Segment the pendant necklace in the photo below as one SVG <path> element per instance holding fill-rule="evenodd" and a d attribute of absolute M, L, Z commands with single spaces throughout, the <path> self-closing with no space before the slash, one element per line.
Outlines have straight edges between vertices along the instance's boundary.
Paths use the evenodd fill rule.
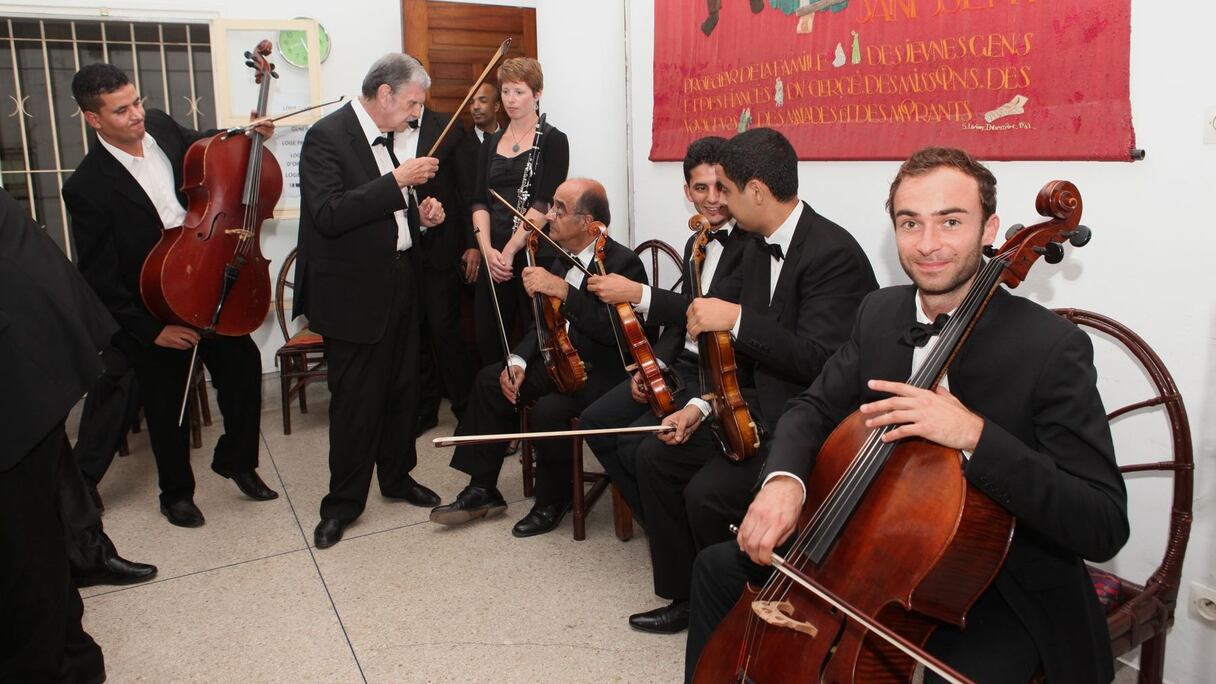
<path fill-rule="evenodd" d="M 512 152 L 517 154 L 520 150 L 520 146 L 519 142 L 521 136 L 516 135 L 512 132 L 515 142 L 512 147 Z M 510 127 L 507 129 L 510 130 Z"/>

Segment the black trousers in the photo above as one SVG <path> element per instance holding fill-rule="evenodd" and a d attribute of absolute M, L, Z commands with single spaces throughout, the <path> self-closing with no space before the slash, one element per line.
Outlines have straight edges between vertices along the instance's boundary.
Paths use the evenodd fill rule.
<path fill-rule="evenodd" d="M 349 524 L 364 511 L 374 468 L 382 494 L 397 496 L 417 462 L 414 434 L 418 401 L 418 285 L 415 265 L 407 252 L 398 256 L 394 266 L 394 295 L 388 314 L 388 322 L 383 337 L 373 344 L 361 344 L 325 337 L 328 367 L 328 386 L 331 393 L 330 410 L 329 492 L 320 503 L 321 519 L 333 518 Z"/>
<path fill-rule="evenodd" d="M 1039 655 L 1031 637 L 994 585 L 980 597 L 967 616 L 967 630 L 944 626 L 937 629 L 926 644 L 926 650 L 974 681 L 1024 684 L 1032 679 L 1039 667 Z M 745 582 L 760 587 L 772 576 L 772 567 L 755 565 L 739 550 L 736 542 L 731 540 L 706 547 L 696 558 L 692 584 L 690 624 L 686 649 L 686 681 L 691 682 L 697 662 L 716 626 L 725 618 L 742 594 Z M 926 670 L 924 682 L 943 682 L 936 674 Z"/>
<path fill-rule="evenodd" d="M 429 263 L 423 263 L 419 268 L 422 295 L 420 308 L 422 325 L 420 348 L 420 401 L 418 415 L 436 415 L 443 395 L 450 399 L 453 412 L 459 417 L 463 415 L 471 388 L 475 369 L 469 359 L 460 323 L 460 311 L 463 283 L 455 265 L 439 270 Z"/>
<path fill-rule="evenodd" d="M 685 444 L 669 446 L 652 435 L 646 437 L 638 448 L 636 463 L 639 491 L 646 518 L 646 531 L 651 554 L 656 595 L 672 600 L 689 599 L 693 563 L 698 549 L 733 538 L 728 526 L 740 522 L 751 500 L 753 489 L 763 465 L 762 459 L 755 457 L 741 463 L 732 463 L 723 457 L 707 422 L 703 422 Z"/>
<path fill-rule="evenodd" d="M 83 605 L 78 591 L 71 585 L 58 506 L 58 482 L 71 452 L 62 421 L 11 469 L 0 473 L 0 682 L 98 682 L 104 679 L 104 662 L 100 648 L 81 627 Z"/>
<path fill-rule="evenodd" d="M 529 406 L 529 431 L 552 431 L 569 429 L 570 420 L 579 415 L 584 407 L 597 396 L 591 378 L 583 390 L 566 396 L 558 393 L 539 359 L 528 364 L 520 391 L 519 406 Z M 503 364 L 493 363 L 483 368 L 476 377 L 466 413 L 457 428 L 455 435 L 467 435 L 518 432 L 519 415 L 514 406 L 502 395 L 499 379 Z M 572 439 L 550 439 L 533 441 L 536 471 L 535 506 L 564 504 L 570 501 L 572 489 Z M 477 480 L 496 482 L 502 467 L 507 447 L 507 443 L 492 443 L 457 447 L 451 460 L 452 467 L 468 474 Z"/>
<path fill-rule="evenodd" d="M 92 572 L 101 567 L 106 557 L 118 554 L 112 542 L 104 532 L 100 512 L 95 505 L 85 479 L 75 461 L 73 452 L 69 451 L 63 462 L 61 475 L 58 479 L 58 508 L 63 528 L 66 553 L 73 577 Z"/>
<path fill-rule="evenodd" d="M 490 287 L 492 280 L 485 267 L 483 259 L 475 285 L 474 300 L 474 317 L 477 349 L 483 363 L 488 364 L 506 362 Z M 502 315 L 502 322 L 511 347 L 518 341 L 514 332 L 517 321 L 521 328 L 527 328 L 530 320 L 530 299 L 523 287 L 519 275 L 526 264 L 520 257 L 514 263 L 515 277 L 503 283 L 493 283 Z"/>
<path fill-rule="evenodd" d="M 617 486 L 636 518 L 645 526 L 646 517 L 637 480 L 636 454 L 646 435 L 641 434 L 587 436 L 585 441 L 610 478 Z M 630 387 L 632 380 L 627 379 L 604 394 L 584 410 L 580 416 L 580 427 L 588 429 L 653 426 L 661 422 L 647 403 L 639 403 L 633 399 Z M 682 388 L 672 394 L 678 411 L 692 397 L 700 394 L 696 355 L 682 352 L 671 367 L 671 375 Z"/>
<path fill-rule="evenodd" d="M 214 449 L 212 470 L 227 477 L 257 468 L 260 436 L 261 386 L 261 359 L 257 346 L 248 334 L 234 337 L 222 336 L 203 338 L 199 344 L 199 359 L 209 372 L 217 394 L 217 402 L 223 418 L 224 431 Z M 189 424 L 185 421 L 178 427 L 178 418 L 190 362 L 191 351 L 171 349 L 154 345 L 141 351 L 134 364 L 154 456 L 157 464 L 162 504 L 192 499 L 195 483 L 189 459 Z"/>
<path fill-rule="evenodd" d="M 100 481 L 110 466 L 123 437 L 134 421 L 139 407 L 139 393 L 135 374 L 126 355 L 112 347 L 103 353 L 106 363 L 106 373 L 95 383 L 86 396 L 80 419 L 77 441 L 73 449 L 73 454 L 80 470 L 94 487 Z"/>

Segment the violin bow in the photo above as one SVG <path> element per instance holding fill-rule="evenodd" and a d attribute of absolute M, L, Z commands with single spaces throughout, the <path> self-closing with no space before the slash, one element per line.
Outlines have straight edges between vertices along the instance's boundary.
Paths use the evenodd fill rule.
<path fill-rule="evenodd" d="M 675 426 L 662 424 L 651 426 L 639 426 L 619 428 L 607 428 L 538 432 L 527 432 L 498 434 L 439 437 L 432 440 L 433 445 L 437 447 L 443 447 L 520 440 L 557 439 L 579 436 L 611 435 L 633 433 L 656 434 L 670 432 L 675 430 Z"/>
<path fill-rule="evenodd" d="M 490 72 L 506 55 L 511 45 L 513 39 L 509 37 L 503 41 L 498 50 L 486 66 L 482 73 L 474 83 L 459 106 L 455 111 L 439 136 L 432 145 L 426 156 L 433 157 L 449 133 L 456 121 L 478 89 L 486 80 Z"/>

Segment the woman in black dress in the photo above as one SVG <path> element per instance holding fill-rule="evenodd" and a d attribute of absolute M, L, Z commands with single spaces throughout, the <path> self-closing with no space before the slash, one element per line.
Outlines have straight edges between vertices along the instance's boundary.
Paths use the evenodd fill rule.
<path fill-rule="evenodd" d="M 514 205 L 533 143 L 539 116 L 539 105 L 543 87 L 543 74 L 539 62 L 530 58 L 513 58 L 505 61 L 497 71 L 502 105 L 509 117 L 509 124 L 485 140 L 480 149 L 477 178 L 472 205 L 472 219 L 479 248 L 486 256 L 491 278 L 477 277 L 474 309 L 478 350 L 484 363 L 501 362 L 503 352 L 489 288 L 493 280 L 507 335 L 511 335 L 516 319 L 528 315 L 528 300 L 518 275 L 526 264 L 523 250 L 526 243 L 526 230 L 513 232 L 513 215 L 488 193 L 492 188 Z M 526 216 L 536 225 L 543 226 L 555 189 L 566 180 L 569 162 L 569 147 L 566 135 L 546 122 L 534 167 Z M 526 328 L 529 322 L 525 317 L 520 328 Z"/>

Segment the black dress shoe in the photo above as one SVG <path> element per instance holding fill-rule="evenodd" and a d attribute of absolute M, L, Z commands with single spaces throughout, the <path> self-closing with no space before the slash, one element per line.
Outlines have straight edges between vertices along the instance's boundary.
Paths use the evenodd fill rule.
<path fill-rule="evenodd" d="M 407 477 L 405 485 L 390 491 L 382 491 L 383 495 L 389 498 L 403 500 L 415 506 L 430 508 L 437 506 L 441 503 L 441 499 L 435 492 L 416 481 L 411 477 Z"/>
<path fill-rule="evenodd" d="M 314 532 L 314 539 L 315 547 L 319 549 L 331 547 L 341 540 L 345 526 L 345 523 L 337 519 L 322 519 L 318 524 Z"/>
<path fill-rule="evenodd" d="M 544 506 L 534 506 L 527 515 L 513 526 L 512 533 L 515 537 L 528 537 L 550 532 L 558 526 L 569 508 L 569 504 L 553 504 Z"/>
<path fill-rule="evenodd" d="M 205 523 L 205 518 L 196 505 L 190 500 L 181 500 L 168 504 L 161 503 L 160 511 L 168 520 L 171 524 L 182 527 L 199 527 Z"/>
<path fill-rule="evenodd" d="M 490 517 L 504 513 L 508 506 L 498 490 L 470 485 L 460 492 L 455 501 L 450 504 L 433 508 L 430 514 L 430 521 L 444 525 L 458 525 L 477 518 Z"/>
<path fill-rule="evenodd" d="M 690 604 L 687 600 L 673 601 L 670 605 L 653 610 L 632 615 L 628 618 L 630 626 L 636 630 L 653 633 L 672 634 L 686 630 L 689 625 Z"/>
<path fill-rule="evenodd" d="M 425 416 L 418 416 L 415 429 L 415 438 L 417 438 L 429 430 L 437 426 L 438 422 L 437 414 L 432 414 Z"/>
<path fill-rule="evenodd" d="M 105 556 L 99 566 L 85 571 L 73 572 L 73 581 L 78 588 L 102 584 L 111 585 L 125 585 L 137 583 L 149 580 L 157 575 L 157 567 L 153 565 L 128 561 L 115 554 Z"/>
<path fill-rule="evenodd" d="M 240 491 L 252 499 L 260 501 L 271 500 L 278 498 L 278 493 L 268 487 L 261 479 L 255 470 L 251 470 L 230 476 L 230 478 L 237 486 Z"/>

